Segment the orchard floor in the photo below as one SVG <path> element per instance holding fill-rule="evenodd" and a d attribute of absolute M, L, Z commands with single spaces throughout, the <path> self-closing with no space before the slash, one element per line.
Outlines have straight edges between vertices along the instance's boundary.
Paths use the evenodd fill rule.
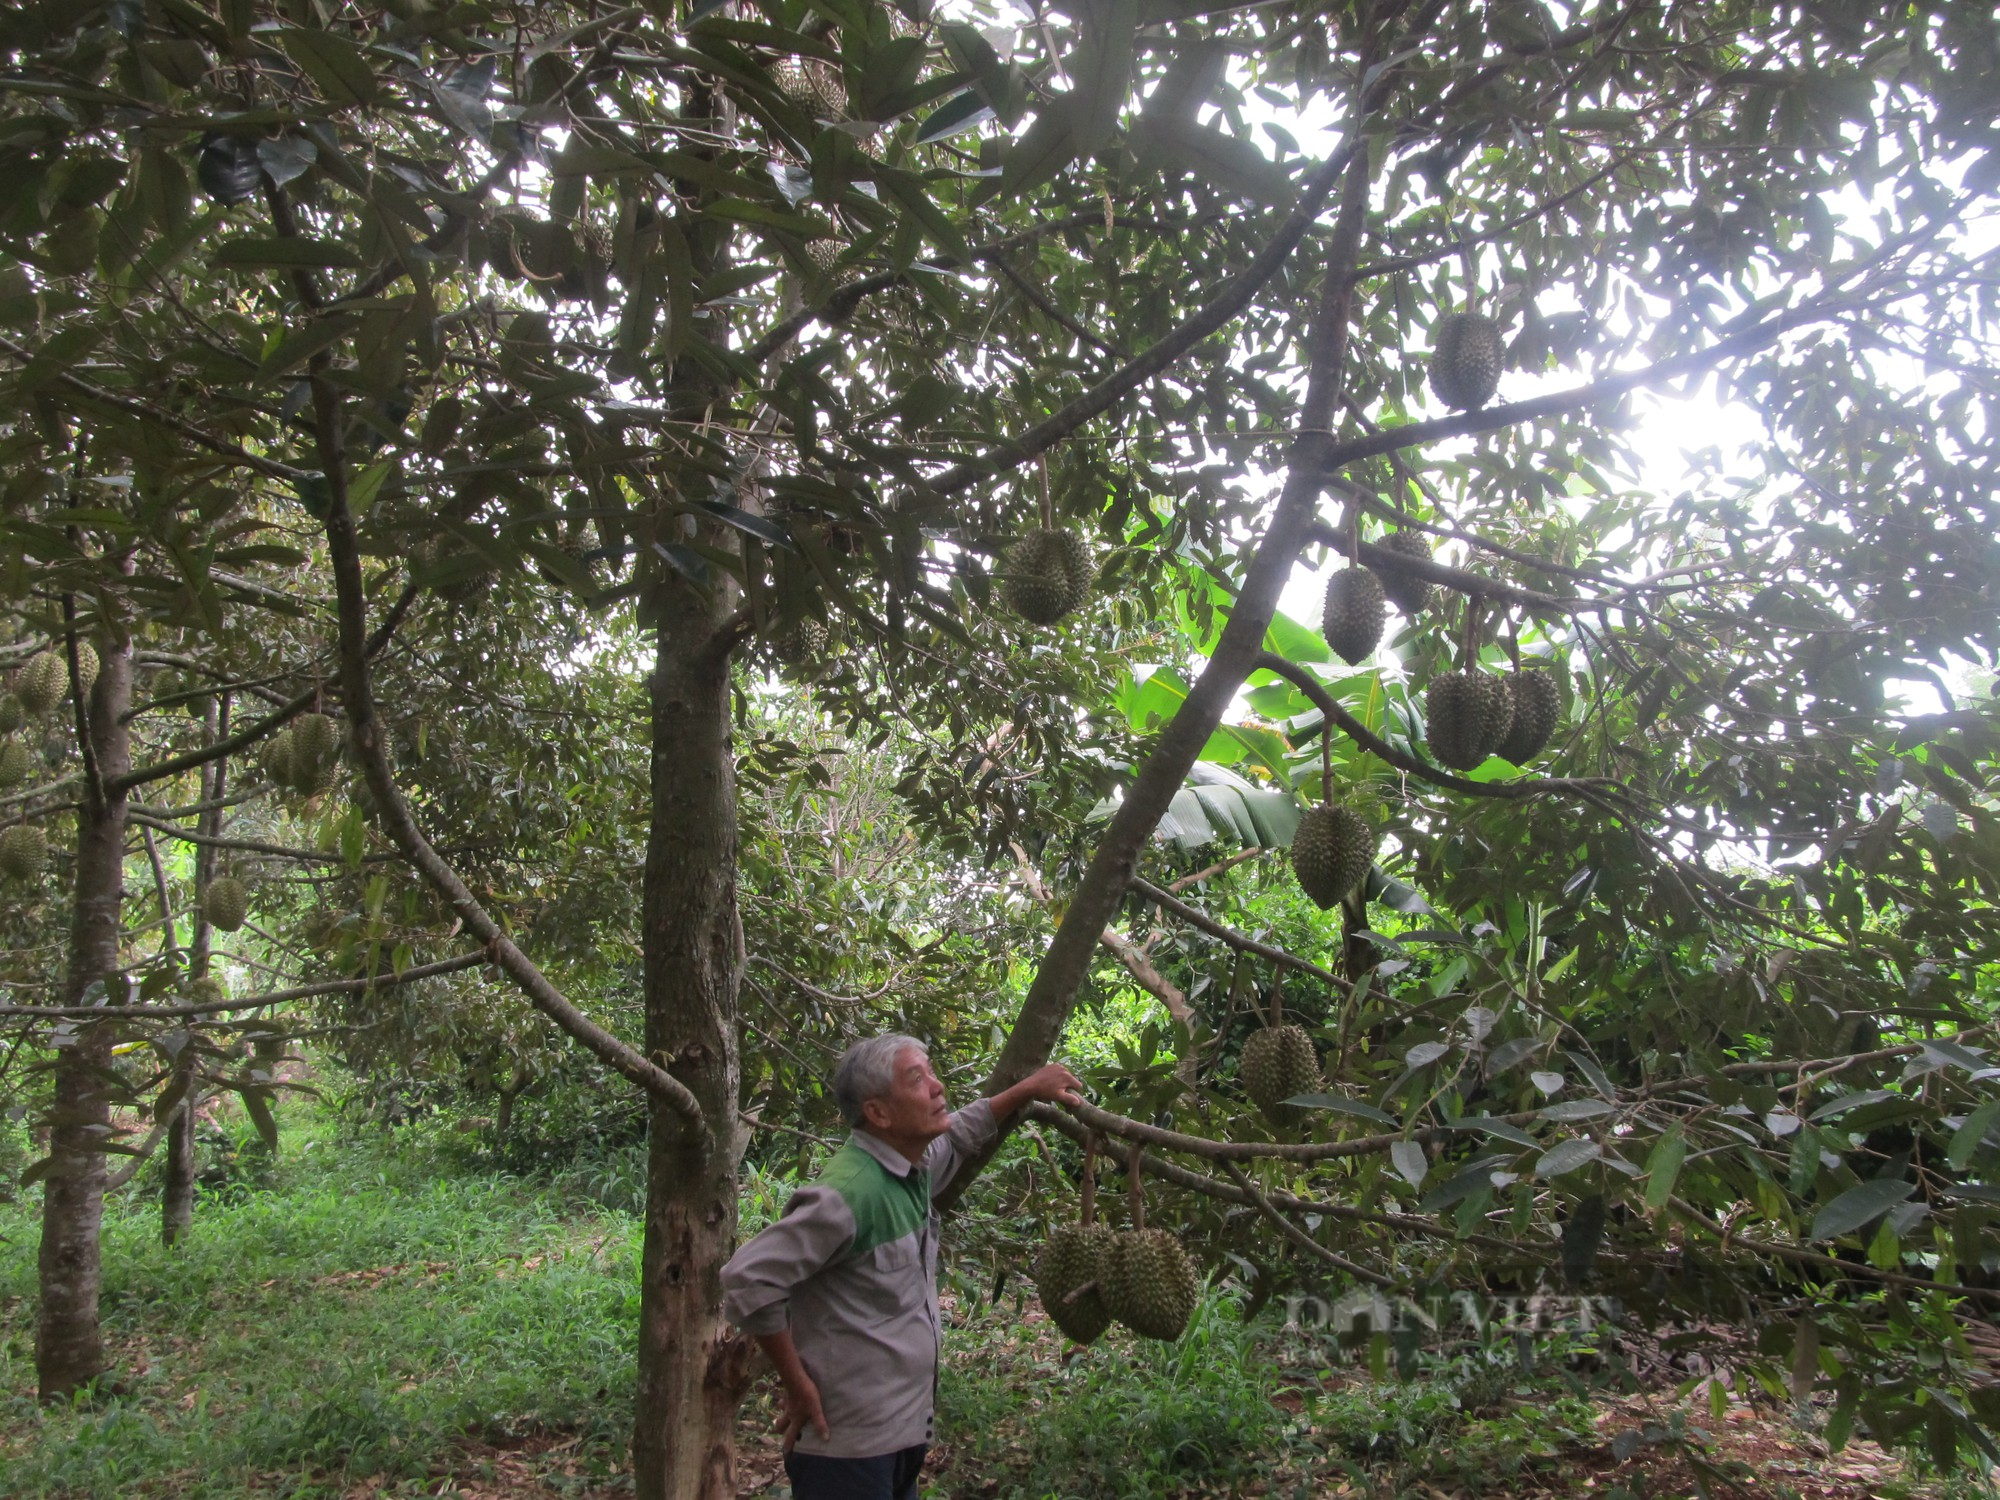
<path fill-rule="evenodd" d="M 625 1459 L 639 1230 L 635 1216 L 602 1204 L 618 1174 L 539 1182 L 474 1169 L 449 1138 L 359 1141 L 305 1119 L 275 1161 L 242 1158 L 198 1205 L 194 1238 L 171 1254 L 158 1248 L 155 1212 L 142 1190 L 121 1197 L 107 1216 L 104 1311 L 117 1379 L 92 1400 L 48 1410 L 33 1400 L 35 1195 L 0 1205 L 0 1493 L 9 1497 L 327 1500 L 425 1496 L 485 1500 L 593 1500 L 630 1494 Z M 1865 1442 L 1832 1456 L 1784 1411 L 1727 1400 L 1717 1413 L 1706 1385 L 1681 1399 L 1671 1370 L 1637 1394 L 1605 1394 L 1579 1379 L 1588 1351 L 1543 1343 L 1525 1372 L 1514 1341 L 1430 1350 L 1409 1380 L 1374 1380 L 1352 1355 L 1261 1318 L 1246 1326 L 1228 1295 L 1212 1295 L 1178 1345 L 1144 1344 L 1117 1333 L 1086 1352 L 1068 1348 L 1012 1287 L 995 1304 L 951 1297 L 941 1430 L 924 1493 L 935 1500 L 1151 1500 L 1183 1496 L 1350 1497 L 1371 1500 L 1580 1497 L 1632 1500 L 1701 1495 L 1836 1500 L 1966 1500 L 1988 1492 L 1970 1478 L 1925 1482 Z M 767 1386 L 759 1387 L 741 1419 L 741 1496 L 785 1496 Z"/>

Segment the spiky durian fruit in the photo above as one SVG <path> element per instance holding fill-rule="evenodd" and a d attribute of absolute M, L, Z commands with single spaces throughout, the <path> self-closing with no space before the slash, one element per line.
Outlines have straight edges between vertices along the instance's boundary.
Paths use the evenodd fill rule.
<path fill-rule="evenodd" d="M 65 661 L 53 651 L 44 650 L 31 657 L 21 668 L 16 678 L 15 691 L 27 713 L 38 715 L 48 713 L 64 698 L 68 684 L 68 673 Z"/>
<path fill-rule="evenodd" d="M 188 991 L 190 1001 L 199 1004 L 221 1004 L 228 999 L 227 990 L 219 979 L 209 976 L 204 976 L 191 982 Z"/>
<path fill-rule="evenodd" d="M 0 874 L 15 880 L 30 880 L 38 877 L 46 866 L 48 851 L 46 834 L 39 825 L 19 824 L 0 831 Z"/>
<path fill-rule="evenodd" d="M 1036 1262 L 1035 1277 L 1038 1294 L 1046 1312 L 1067 1337 L 1079 1344 L 1090 1344 L 1102 1335 L 1112 1318 L 1104 1299 L 1105 1255 L 1115 1233 L 1106 1225 L 1071 1224 L 1057 1227 L 1049 1236 Z M 1071 1300 L 1071 1294 L 1094 1282 L 1098 1285 Z"/>
<path fill-rule="evenodd" d="M 87 699 L 99 674 L 100 664 L 98 656 L 94 648 L 86 642 L 77 642 L 77 682 L 80 696 Z"/>
<path fill-rule="evenodd" d="M 1329 580 L 1323 608 L 1323 633 L 1333 651 L 1351 665 L 1357 665 L 1371 657 L 1382 637 L 1386 614 L 1385 594 L 1381 580 L 1372 572 L 1362 568 L 1347 568 L 1334 573 Z"/>
<path fill-rule="evenodd" d="M 1428 370 L 1431 388 L 1447 405 L 1464 411 L 1485 405 L 1496 392 L 1501 366 L 1501 342 L 1499 324 L 1482 314 L 1453 312 L 1440 320 L 1435 331 L 1435 347 Z"/>
<path fill-rule="evenodd" d="M 1050 625 L 1080 607 L 1088 597 L 1095 572 L 1089 549 L 1082 538 L 1064 530 L 1045 528 L 1025 536 L 1008 549 L 1004 561 L 1003 593 L 1008 606 L 1023 618 L 1037 625 Z"/>
<path fill-rule="evenodd" d="M 1385 595 L 1406 616 L 1412 618 L 1430 606 L 1434 595 L 1434 587 L 1426 580 L 1398 571 L 1384 569 L 1379 574 Z M 1433 557 L 1433 547 L 1423 533 L 1407 530 L 1397 530 L 1382 537 L 1380 544 L 1384 549 L 1409 557 L 1429 562 Z"/>
<path fill-rule="evenodd" d="M 824 622 L 811 616 L 803 616 L 778 628 L 771 638 L 771 653 L 783 664 L 796 667 L 807 667 L 818 661 L 826 651 L 830 638 L 828 629 Z"/>
<path fill-rule="evenodd" d="M 248 917 L 248 891 L 241 881 L 231 876 L 222 876 L 210 882 L 203 894 L 201 905 L 202 913 L 211 925 L 222 931 L 231 932 L 241 929 Z"/>
<path fill-rule="evenodd" d="M 294 759 L 294 736 L 291 728 L 280 731 L 265 742 L 259 756 L 259 767 L 270 781 L 281 787 L 288 787 L 292 783 Z"/>
<path fill-rule="evenodd" d="M 1120 1232 L 1112 1238 L 1102 1258 L 1106 1303 L 1113 1318 L 1141 1336 L 1170 1341 L 1181 1336 L 1200 1295 L 1200 1280 L 1196 1267 L 1176 1237 L 1162 1229 L 1142 1228 Z"/>
<path fill-rule="evenodd" d="M 1285 1101 L 1298 1095 L 1316 1092 L 1323 1085 L 1318 1056 L 1309 1035 L 1300 1026 L 1288 1024 L 1266 1028 L 1252 1034 L 1243 1045 L 1238 1073 L 1249 1099 L 1274 1123 L 1289 1124 L 1297 1117 L 1298 1109 L 1286 1106 Z"/>
<path fill-rule="evenodd" d="M 310 713 L 300 717 L 289 729 L 290 744 L 284 784 L 302 795 L 313 796 L 328 790 L 337 778 L 340 741 L 340 732 L 336 721 L 326 714 Z"/>
<path fill-rule="evenodd" d="M 1299 821 L 1291 846 L 1291 857 L 1301 889 L 1323 910 L 1333 907 L 1367 875 L 1378 846 L 1377 834 L 1362 817 L 1345 807 L 1323 804 L 1307 809 Z"/>
<path fill-rule="evenodd" d="M 794 107 L 817 118 L 839 120 L 846 118 L 848 111 L 848 98 L 840 70 L 832 64 L 817 58 L 785 57 L 772 68 L 772 80 L 778 89 Z"/>
<path fill-rule="evenodd" d="M 0 787 L 10 787 L 26 779 L 33 769 L 33 755 L 25 744 L 10 735 L 0 742 Z"/>
<path fill-rule="evenodd" d="M 1560 693 L 1554 678 L 1545 671 L 1531 668 L 1518 671 L 1504 679 L 1510 695 L 1512 709 L 1509 729 L 1494 753 L 1517 766 L 1524 765 L 1542 751 L 1554 731 L 1560 717 Z"/>
<path fill-rule="evenodd" d="M 1473 770 L 1506 739 L 1512 722 L 1513 700 L 1503 679 L 1463 668 L 1440 674 L 1431 681 L 1426 693 L 1427 737 L 1433 758 L 1442 765 L 1459 770 Z"/>
<path fill-rule="evenodd" d="M 13 734 L 25 725 L 27 717 L 27 710 L 17 694 L 9 693 L 0 694 L 0 734 Z"/>

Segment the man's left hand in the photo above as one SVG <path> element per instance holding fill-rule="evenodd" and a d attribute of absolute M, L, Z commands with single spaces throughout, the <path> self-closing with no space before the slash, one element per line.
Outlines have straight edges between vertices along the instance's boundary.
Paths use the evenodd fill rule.
<path fill-rule="evenodd" d="M 1083 1102 L 1081 1081 L 1069 1068 L 1051 1062 L 993 1097 L 992 1103 L 996 1116 L 1004 1118 L 1013 1114 L 1030 1101 L 1075 1105 Z"/>

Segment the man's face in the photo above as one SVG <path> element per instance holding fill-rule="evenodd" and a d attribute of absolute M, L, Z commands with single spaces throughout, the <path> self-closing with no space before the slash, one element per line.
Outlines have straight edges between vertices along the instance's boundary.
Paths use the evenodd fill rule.
<path fill-rule="evenodd" d="M 898 1141 L 929 1141 L 946 1132 L 949 1120 L 945 1089 L 933 1071 L 929 1058 L 920 1048 L 904 1048 L 897 1059 L 888 1093 L 865 1102 L 862 1109 L 872 1131 L 886 1139 Z"/>

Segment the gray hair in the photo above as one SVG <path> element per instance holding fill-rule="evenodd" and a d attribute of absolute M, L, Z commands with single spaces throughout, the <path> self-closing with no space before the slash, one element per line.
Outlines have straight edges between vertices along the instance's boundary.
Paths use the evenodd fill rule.
<path fill-rule="evenodd" d="M 863 1040 L 852 1045 L 844 1052 L 837 1066 L 834 1083 L 835 1100 L 841 1117 L 851 1129 L 865 1125 L 862 1107 L 866 1101 L 883 1097 L 892 1089 L 897 1058 L 906 1050 L 913 1048 L 928 1056 L 928 1047 L 916 1038 L 902 1034 L 889 1034 Z"/>

